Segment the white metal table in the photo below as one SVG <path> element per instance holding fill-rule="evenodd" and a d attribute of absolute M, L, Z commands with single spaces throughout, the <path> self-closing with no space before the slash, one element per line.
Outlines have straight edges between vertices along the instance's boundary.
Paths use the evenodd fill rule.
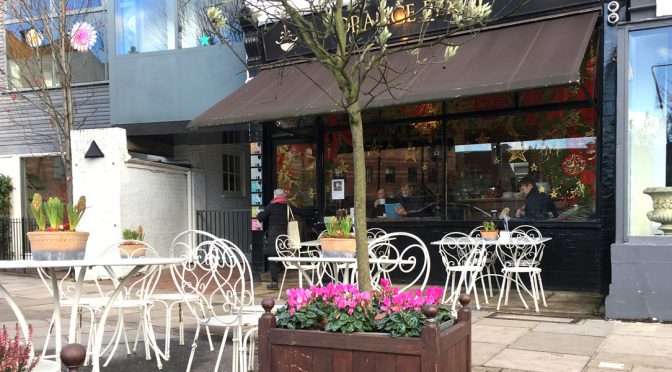
<path fill-rule="evenodd" d="M 357 261 L 356 257 L 269 257 L 268 260 L 275 262 L 283 262 L 288 263 L 297 268 L 312 286 L 314 283 L 312 281 L 310 276 L 302 269 L 301 264 L 311 263 L 321 265 L 331 264 L 334 268 L 335 273 L 340 266 L 344 269 L 344 283 L 348 284 L 350 280 L 350 267 L 356 265 Z M 406 265 L 415 263 L 411 260 L 407 260 L 384 258 L 369 258 L 369 264 L 392 265 Z"/>
<path fill-rule="evenodd" d="M 493 240 L 483 239 L 479 237 L 475 237 L 471 238 L 474 243 L 481 244 L 483 243 L 487 246 L 511 245 L 515 245 L 518 243 L 530 243 L 539 244 L 544 243 L 553 239 L 549 237 L 537 238 L 521 238 L 499 239 Z M 464 244 L 468 244 L 465 238 L 451 238 L 445 241 L 441 240 L 433 241 L 429 244 L 434 245 L 438 245 L 447 244 L 447 242 L 454 244 L 460 244 L 461 240 L 464 240 Z"/>
<path fill-rule="evenodd" d="M 102 344 L 104 325 L 111 309 L 111 305 L 118 297 L 128 280 L 145 267 L 152 266 L 180 264 L 184 262 L 185 258 L 151 258 L 137 257 L 139 258 L 113 259 L 102 261 L 98 259 L 69 260 L 57 261 L 36 261 L 30 260 L 0 261 L 0 269 L 47 269 L 51 273 L 52 295 L 54 303 L 55 339 L 56 357 L 58 362 L 61 344 L 60 290 L 54 269 L 75 267 L 80 269 L 76 282 L 69 327 L 68 342 L 71 343 L 75 342 L 76 330 L 76 319 L 81 289 L 87 268 L 99 266 L 105 268 L 106 272 L 113 273 L 112 267 L 126 266 L 133 268 L 120 280 L 118 285 L 108 298 L 107 303 L 99 320 L 100 324 L 93 347 L 92 371 L 96 372 L 100 370 L 98 358 Z M 26 320 L 20 309 L 10 294 L 0 283 L 0 294 L 6 300 L 16 316 L 23 333 L 28 335 L 28 328 Z"/>

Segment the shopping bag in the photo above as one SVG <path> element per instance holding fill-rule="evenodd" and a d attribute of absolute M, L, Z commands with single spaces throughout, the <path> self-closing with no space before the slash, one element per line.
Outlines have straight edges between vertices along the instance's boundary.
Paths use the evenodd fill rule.
<path fill-rule="evenodd" d="M 300 233 L 299 228 L 298 221 L 296 221 L 291 210 L 291 206 L 287 205 L 287 219 L 288 221 L 287 234 L 291 239 L 291 247 L 295 249 L 299 249 L 301 239 L 300 238 Z"/>

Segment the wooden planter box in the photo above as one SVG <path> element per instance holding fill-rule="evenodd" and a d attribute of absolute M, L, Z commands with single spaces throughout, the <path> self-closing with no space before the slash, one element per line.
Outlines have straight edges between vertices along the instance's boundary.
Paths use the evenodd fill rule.
<path fill-rule="evenodd" d="M 469 301 L 468 296 L 464 295 L 459 299 L 463 306 L 458 312 L 458 318 L 455 324 L 437 325 L 435 321 L 427 321 L 423 327 L 421 337 L 393 337 L 388 334 L 374 333 L 357 333 L 347 334 L 305 330 L 292 330 L 276 328 L 276 319 L 270 312 L 274 303 L 272 299 L 264 299 L 262 305 L 267 312 L 259 319 L 258 336 L 259 372 L 283 372 L 287 371 L 330 372 L 334 371 L 345 372 L 372 371 L 407 372 L 467 372 L 471 370 L 471 314 L 466 305 Z M 424 310 L 429 319 L 436 315 L 436 308 Z"/>

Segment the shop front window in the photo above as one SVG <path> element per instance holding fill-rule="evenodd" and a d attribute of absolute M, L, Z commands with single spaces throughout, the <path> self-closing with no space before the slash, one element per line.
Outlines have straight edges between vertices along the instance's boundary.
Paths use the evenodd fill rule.
<path fill-rule="evenodd" d="M 365 125 L 365 147 L 367 218 L 440 218 L 443 189 L 441 183 L 443 179 L 441 132 L 441 121 L 420 121 L 397 125 Z M 353 208 L 354 184 L 352 145 L 350 130 L 329 131 L 325 135 L 325 178 L 326 206 L 325 215 L 332 215 L 336 209 Z M 343 180 L 343 190 L 333 190 L 334 180 Z M 339 120 L 335 117 L 328 117 L 328 125 Z M 383 112 L 383 116 L 391 114 Z"/>
<path fill-rule="evenodd" d="M 447 122 L 446 177 L 448 187 L 446 215 L 448 219 L 463 220 L 481 220 L 493 215 L 498 217 L 507 209 L 509 216 L 530 220 L 582 221 L 595 219 L 596 165 L 595 109 L 578 109 L 475 118 L 463 120 L 452 120 Z M 542 196 L 524 196 L 520 187 L 526 182 L 531 182 Z"/>
<path fill-rule="evenodd" d="M 628 221 L 628 235 L 639 236 L 659 234 L 659 224 L 649 221 L 646 215 L 652 208 L 651 198 L 642 192 L 646 187 L 671 186 L 672 182 L 670 162 L 671 155 L 672 131 L 670 127 L 672 108 L 672 28 L 668 27 L 636 31 L 629 33 L 628 80 L 628 111 L 627 115 L 628 145 L 627 159 L 628 163 L 628 210 L 626 214 Z"/>
<path fill-rule="evenodd" d="M 314 208 L 316 204 L 316 146 L 313 144 L 282 144 L 275 147 L 276 170 L 275 187 L 284 189 L 287 193 L 291 204 L 301 208 Z"/>

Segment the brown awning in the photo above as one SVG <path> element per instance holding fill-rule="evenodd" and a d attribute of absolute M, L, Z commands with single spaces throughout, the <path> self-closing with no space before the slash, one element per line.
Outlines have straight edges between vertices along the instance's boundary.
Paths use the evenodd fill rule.
<path fill-rule="evenodd" d="M 461 36 L 458 40 L 468 41 L 458 49 L 457 54 L 446 62 L 442 63 L 444 47 L 439 45 L 422 49 L 417 57 L 405 52 L 393 54 L 388 57 L 386 78 L 390 80 L 390 89 L 372 83 L 376 80 L 374 75 L 364 84 L 360 98 L 364 102 L 373 97 L 368 107 L 372 108 L 444 99 L 575 83 L 579 83 L 581 63 L 596 22 L 597 12 L 587 13 L 483 31 L 471 40 L 471 36 Z M 265 69 L 240 88 L 191 121 L 189 127 L 202 127 L 249 122 L 260 122 L 344 111 L 335 101 L 340 100 L 341 94 L 331 74 L 317 62 Z"/>

